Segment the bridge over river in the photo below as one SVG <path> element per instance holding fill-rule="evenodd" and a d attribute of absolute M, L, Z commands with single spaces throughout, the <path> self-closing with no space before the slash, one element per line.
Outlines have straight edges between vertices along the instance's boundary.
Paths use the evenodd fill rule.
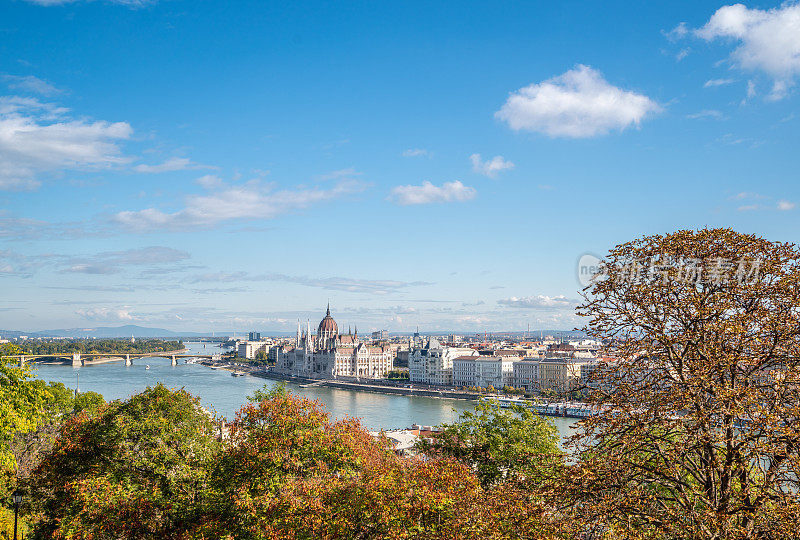
<path fill-rule="evenodd" d="M 87 359 L 90 364 L 93 359 L 102 359 L 105 361 L 124 361 L 126 367 L 133 365 L 134 359 L 149 358 L 154 357 L 171 359 L 172 365 L 176 365 L 179 358 L 205 359 L 216 361 L 221 360 L 221 354 L 208 355 L 185 353 L 182 351 L 179 352 L 161 352 L 139 353 L 117 353 L 113 352 L 105 353 L 60 353 L 36 355 L 31 354 L 10 356 L 8 357 L 18 359 L 20 367 L 24 365 L 28 362 L 41 359 L 49 358 L 63 359 L 68 362 L 71 360 L 73 367 L 80 367 L 86 365 Z"/>

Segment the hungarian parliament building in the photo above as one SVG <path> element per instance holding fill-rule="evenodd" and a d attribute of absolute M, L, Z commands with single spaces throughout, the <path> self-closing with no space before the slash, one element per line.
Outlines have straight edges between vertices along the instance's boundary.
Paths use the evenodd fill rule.
<path fill-rule="evenodd" d="M 322 379 L 350 378 L 355 379 L 373 379 L 384 378 L 393 367 L 394 351 L 387 346 L 359 341 L 357 330 L 344 335 L 339 333 L 338 325 L 331 315 L 328 304 L 327 313 L 318 326 L 316 336 L 311 335 L 310 323 L 307 323 L 305 331 L 298 325 L 294 348 L 282 352 L 278 354 L 274 371 L 284 375 Z"/>

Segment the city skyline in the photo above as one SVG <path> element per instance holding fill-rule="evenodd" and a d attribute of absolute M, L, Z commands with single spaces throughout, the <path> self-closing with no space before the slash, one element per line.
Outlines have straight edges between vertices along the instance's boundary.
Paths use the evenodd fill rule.
<path fill-rule="evenodd" d="M 484 332 L 580 326 L 573 310 L 579 298 L 578 259 L 640 236 L 686 228 L 728 226 L 775 240 L 797 242 L 799 189 L 794 156 L 798 147 L 797 80 L 800 73 L 800 6 L 796 2 L 731 5 L 720 2 L 636 6 L 579 2 L 546 6 L 463 3 L 333 6 L 317 2 L 285 6 L 256 2 L 110 1 L 16 0 L 0 6 L 0 232 L 0 329 L 28 330 L 133 325 L 202 332 L 235 328 L 291 332 L 299 319 L 316 321 L 329 300 L 336 317 L 372 330 Z"/>

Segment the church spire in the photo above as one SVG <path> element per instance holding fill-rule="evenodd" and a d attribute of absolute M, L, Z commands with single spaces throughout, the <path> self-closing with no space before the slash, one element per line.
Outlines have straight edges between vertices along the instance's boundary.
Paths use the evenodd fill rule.
<path fill-rule="evenodd" d="M 330 316 L 330 302 L 328 301 L 327 307 L 326 316 Z"/>

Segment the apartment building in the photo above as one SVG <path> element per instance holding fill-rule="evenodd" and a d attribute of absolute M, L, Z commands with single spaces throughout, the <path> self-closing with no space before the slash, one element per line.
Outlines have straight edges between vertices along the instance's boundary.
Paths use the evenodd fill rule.
<path fill-rule="evenodd" d="M 240 341 L 237 345 L 237 356 L 241 358 L 254 359 L 258 353 L 262 351 L 267 355 L 272 344 L 272 341 L 247 341 Z"/>
<path fill-rule="evenodd" d="M 485 356 L 462 356 L 454 359 L 452 371 L 453 385 L 466 387 L 475 386 L 485 388 L 492 387 L 500 389 L 513 383 L 513 357 Z"/>
<path fill-rule="evenodd" d="M 519 388 L 523 388 L 527 391 L 534 391 L 539 389 L 539 358 L 528 357 L 522 360 L 513 362 L 513 386 Z"/>
<path fill-rule="evenodd" d="M 423 347 L 410 350 L 408 356 L 409 378 L 410 382 L 435 385 L 449 385 L 453 384 L 452 372 L 454 359 L 458 357 L 477 356 L 478 352 L 470 348 L 450 347 L 443 345 L 435 338 L 429 338 Z"/>

